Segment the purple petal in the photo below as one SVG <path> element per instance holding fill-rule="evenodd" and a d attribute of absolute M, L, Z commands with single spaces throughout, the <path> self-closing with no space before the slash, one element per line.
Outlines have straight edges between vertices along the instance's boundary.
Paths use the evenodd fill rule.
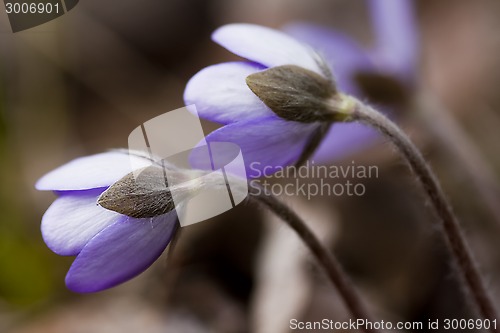
<path fill-rule="evenodd" d="M 136 219 L 124 216 L 117 222 L 108 227 L 96 236 L 85 246 L 72 265 L 66 277 L 66 285 L 71 290 L 82 293 L 95 292 L 110 288 L 126 281 L 136 276 L 145 270 L 161 255 L 173 236 L 177 218 L 177 214 L 173 211 L 167 214 L 150 219 Z"/>
<path fill-rule="evenodd" d="M 331 128 L 320 146 L 314 155 L 313 160 L 317 162 L 330 162 L 344 158 L 346 158 L 360 150 L 365 149 L 378 142 L 379 135 L 377 131 L 361 123 L 335 123 Z"/>
<path fill-rule="evenodd" d="M 206 138 L 207 142 L 231 142 L 237 144 L 241 149 L 243 158 L 245 165 L 248 178 L 257 178 L 263 175 L 269 175 L 275 172 L 281 167 L 291 165 L 299 158 L 312 133 L 318 128 L 319 124 L 305 124 L 297 122 L 293 122 L 274 117 L 251 120 L 247 122 L 240 122 L 227 125 L 211 133 Z M 201 154 L 200 156 L 192 155 L 191 160 L 193 167 L 198 168 L 206 167 L 206 154 Z M 217 158 L 231 160 L 230 156 L 226 157 L 222 156 L 225 151 L 220 151 Z"/>
<path fill-rule="evenodd" d="M 103 192 L 105 188 L 85 191 L 65 192 L 60 193 L 61 196 L 48 208 L 42 219 L 41 229 L 43 238 L 48 247 L 54 252 L 60 255 L 75 255 L 79 253 L 88 242 L 97 234 L 105 228 L 119 220 L 121 215 L 103 208 L 97 205 L 97 198 Z"/>
<path fill-rule="evenodd" d="M 301 41 L 310 45 L 321 54 L 330 66 L 335 79 L 342 91 L 353 94 L 358 94 L 359 92 L 353 79 L 354 75 L 358 72 L 370 72 L 375 70 L 375 67 L 366 51 L 355 41 L 342 33 L 315 25 L 304 23 L 294 23 L 285 26 L 282 30 Z"/>
<path fill-rule="evenodd" d="M 374 52 L 375 59 L 382 69 L 386 70 L 401 76 L 407 80 L 411 80 L 415 73 L 415 69 L 418 55 L 419 43 L 419 39 L 412 0 L 369 0 L 368 3 L 376 34 L 376 48 Z"/>
<path fill-rule="evenodd" d="M 135 156 L 131 156 L 122 152 L 107 152 L 99 154 L 78 158 L 48 173 L 38 180 L 35 186 L 38 190 L 51 190 L 55 191 L 78 190 L 83 190 L 95 188 L 107 187 L 123 177 L 128 173 L 132 171 L 131 158 L 134 159 L 134 166 L 140 167 L 144 167 L 152 164 L 149 160 Z"/>
<path fill-rule="evenodd" d="M 246 83 L 246 77 L 265 68 L 261 66 L 253 63 L 243 62 L 230 62 L 207 67 L 199 72 L 191 78 L 186 87 L 184 94 L 184 98 L 186 105 L 195 104 L 198 113 L 202 118 L 225 124 L 260 117 L 273 115 L 272 111 L 249 89 Z"/>
<path fill-rule="evenodd" d="M 213 40 L 230 51 L 242 57 L 269 67 L 285 65 L 296 65 L 323 74 L 318 62 L 317 54 L 310 48 L 287 35 L 279 31 L 265 27 L 251 24 L 230 24 L 221 27 L 214 32 L 212 36 Z"/>

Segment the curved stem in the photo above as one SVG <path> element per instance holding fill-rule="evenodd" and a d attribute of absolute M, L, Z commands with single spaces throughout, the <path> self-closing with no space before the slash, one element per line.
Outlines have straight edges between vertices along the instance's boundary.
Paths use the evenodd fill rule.
<path fill-rule="evenodd" d="M 268 208 L 290 226 L 298 235 L 314 255 L 323 268 L 343 299 L 346 306 L 356 320 L 358 319 L 366 321 L 370 321 L 368 312 L 352 283 L 343 270 L 340 264 L 328 249 L 321 244 L 314 234 L 297 214 L 274 196 L 266 189 L 255 184 L 250 184 L 250 197 L 258 203 Z M 371 329 L 363 325 L 363 332 L 378 332 L 377 330 Z"/>
<path fill-rule="evenodd" d="M 381 132 L 397 147 L 408 163 L 411 169 L 420 182 L 432 205 L 438 217 L 441 224 L 446 242 L 450 249 L 458 264 L 459 269 L 466 282 L 480 313 L 483 318 L 492 320 L 497 318 L 496 312 L 492 301 L 487 292 L 478 270 L 473 260 L 473 257 L 460 228 L 458 221 L 436 177 L 424 159 L 420 152 L 405 134 L 391 121 L 382 114 L 374 109 L 358 101 L 353 113 L 352 120 L 360 121 L 376 128 Z M 491 328 L 491 332 L 498 332 L 495 328 Z"/>

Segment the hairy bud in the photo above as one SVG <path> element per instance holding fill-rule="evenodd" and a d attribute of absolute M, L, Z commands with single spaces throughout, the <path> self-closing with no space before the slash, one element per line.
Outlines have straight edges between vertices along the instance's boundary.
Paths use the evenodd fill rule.
<path fill-rule="evenodd" d="M 348 97 L 337 92 L 334 82 L 314 72 L 298 66 L 292 65 L 285 65 L 283 66 L 273 67 L 264 71 L 252 74 L 246 78 L 246 82 L 249 88 L 275 113 L 280 117 L 287 120 L 306 123 L 317 122 L 343 121 L 347 119 L 351 110 L 345 110 L 346 106 L 350 107 L 346 101 Z"/>
<path fill-rule="evenodd" d="M 158 216 L 169 212 L 176 208 L 172 196 L 171 191 L 177 191 L 176 195 L 189 197 L 197 188 L 197 179 L 192 177 L 182 171 L 166 169 L 158 165 L 152 165 L 141 170 L 129 173 L 102 193 L 98 200 L 98 204 L 107 209 L 135 218 L 146 218 Z M 176 179 L 176 184 L 183 183 L 174 187 L 168 187 L 167 178 L 171 180 Z"/>

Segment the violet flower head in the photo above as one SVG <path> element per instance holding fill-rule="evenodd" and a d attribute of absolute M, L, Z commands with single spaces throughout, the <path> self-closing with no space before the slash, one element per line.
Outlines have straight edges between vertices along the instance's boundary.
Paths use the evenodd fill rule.
<path fill-rule="evenodd" d="M 262 71 L 266 69 L 284 65 L 294 65 L 329 79 L 328 67 L 314 50 L 281 32 L 268 28 L 250 24 L 230 24 L 217 29 L 212 36 L 215 41 L 234 53 L 249 60 L 244 61 L 224 63 L 208 67 L 199 72 L 188 82 L 184 96 L 186 104 L 195 104 L 199 115 L 203 118 L 226 125 L 211 133 L 205 138 L 209 142 L 220 142 L 227 141 L 235 143 L 241 148 L 246 164 L 247 170 L 258 170 L 259 175 L 263 171 L 272 172 L 272 167 L 279 167 L 292 164 L 298 160 L 312 135 L 320 127 L 319 123 L 305 123 L 289 121 L 279 117 L 252 92 L 246 82 L 248 76 Z M 254 176 L 250 172 L 249 177 Z"/>
<path fill-rule="evenodd" d="M 283 29 L 286 33 L 318 50 L 331 66 L 340 87 L 343 91 L 357 95 L 361 94 L 359 83 L 356 78 L 359 73 L 384 75 L 398 81 L 410 87 L 415 82 L 419 50 L 419 37 L 415 17 L 413 0 L 386 1 L 382 0 L 367 0 L 373 33 L 373 45 L 367 49 L 361 46 L 357 41 L 341 32 L 307 23 L 294 23 L 286 25 Z"/>
<path fill-rule="evenodd" d="M 419 48 L 419 37 L 414 10 L 414 0 L 406 0 L 388 1 L 384 0 L 365 0 L 368 6 L 373 32 L 373 47 L 365 48 L 352 38 L 341 32 L 307 23 L 296 23 L 286 25 L 283 30 L 298 40 L 315 48 L 326 60 L 335 76 L 339 89 L 360 98 L 366 98 L 372 102 L 381 104 L 382 109 L 386 111 L 390 116 L 394 117 L 393 110 L 394 106 L 398 104 L 407 103 L 417 80 L 417 75 Z M 338 123 L 333 126 L 323 143 L 317 150 L 316 159 L 325 161 L 344 156 L 349 153 L 376 141 L 377 135 L 372 129 L 356 123 Z"/>
<path fill-rule="evenodd" d="M 379 0 L 367 0 L 371 14 L 375 35 L 375 46 L 369 51 L 371 57 L 378 68 L 378 70 L 392 76 L 396 79 L 403 80 L 410 84 L 415 80 L 419 51 L 419 38 L 414 10 L 414 0 L 385 1 Z"/>
<path fill-rule="evenodd" d="M 356 79 L 359 73 L 380 73 L 386 71 L 397 76 L 409 75 L 413 66 L 416 41 L 411 8 L 411 4 L 407 0 L 397 1 L 382 1 L 374 0 L 369 2 L 378 42 L 375 50 L 365 50 L 349 37 L 336 32 L 305 24 L 289 26 L 285 29 L 290 35 L 276 30 L 249 24 L 230 24 L 217 29 L 212 36 L 213 40 L 230 51 L 248 60 L 215 65 L 205 68 L 194 76 L 187 85 L 184 96 L 186 104 L 196 104 L 200 117 L 225 125 L 207 136 L 207 142 L 227 141 L 234 142 L 241 147 L 247 168 L 259 175 L 272 172 L 280 167 L 293 164 L 299 159 L 309 141 L 320 126 L 319 122 L 300 122 L 287 120 L 277 116 L 247 85 L 246 77 L 277 66 L 292 65 L 306 69 L 333 81 L 330 72 L 335 74 L 335 85 L 342 91 L 361 97 L 362 91 Z M 343 157 L 376 139 L 375 131 L 358 123 L 335 123 L 315 154 L 314 159 L 321 162 Z M 251 171 L 249 177 L 255 176 Z M 399 25 L 405 26 L 398 30 Z"/>
<path fill-rule="evenodd" d="M 146 168 L 151 167 L 151 161 L 142 156 L 131 156 L 123 152 L 109 152 L 76 159 L 52 171 L 41 178 L 36 185 L 37 190 L 52 190 L 59 196 L 43 215 L 41 229 L 43 238 L 48 247 L 57 254 L 65 256 L 77 256 L 66 276 L 66 284 L 69 289 L 82 293 L 98 291 L 113 287 L 138 275 L 150 266 L 163 252 L 175 233 L 177 222 L 177 215 L 175 209 L 164 209 L 155 214 L 150 214 L 137 210 L 130 216 L 117 212 L 124 209 L 115 203 L 123 200 L 118 190 L 111 198 L 116 200 L 104 200 L 98 204 L 100 198 L 109 199 L 111 190 L 132 172 L 131 159 L 134 159 L 134 166 Z M 127 201 L 128 208 L 133 207 L 133 202 Z"/>

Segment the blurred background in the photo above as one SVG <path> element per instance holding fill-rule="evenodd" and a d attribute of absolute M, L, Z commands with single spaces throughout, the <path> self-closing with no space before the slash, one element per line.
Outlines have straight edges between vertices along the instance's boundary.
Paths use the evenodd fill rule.
<path fill-rule="evenodd" d="M 18 333 L 207 332 L 289 332 L 289 320 L 349 319 L 349 315 L 334 289 L 294 234 L 267 212 L 247 203 L 210 221 L 185 228 L 169 261 L 162 257 L 145 274 L 112 290 L 90 295 L 77 295 L 65 289 L 64 276 L 73 259 L 57 256 L 44 245 L 39 229 L 41 216 L 56 196 L 34 190 L 35 181 L 48 171 L 76 157 L 127 146 L 128 134 L 138 125 L 158 115 L 183 106 L 183 89 L 190 77 L 205 66 L 237 58 L 210 40 L 211 31 L 225 23 L 248 22 L 277 28 L 292 21 L 305 21 L 342 31 L 368 47 L 374 38 L 364 0 L 186 0 L 110 1 L 82 0 L 73 10 L 55 20 L 29 30 L 12 34 L 5 11 L 0 11 L 0 332 Z M 490 290 L 500 307 L 500 215 L 495 209 L 496 183 L 500 177 L 500 93 L 500 2 L 496 0 L 416 0 L 415 5 L 421 45 L 417 84 L 441 103 L 440 110 L 457 124 L 473 145 L 470 167 L 483 175 L 485 164 L 475 164 L 477 154 L 486 162 L 487 176 L 481 177 L 490 201 L 478 194 L 466 166 L 451 155 L 449 144 L 463 147 L 463 141 L 439 144 L 432 135 L 447 133 L 444 128 L 431 129 L 433 121 L 408 107 L 397 110 L 400 122 L 415 139 L 438 174 L 460 218 Z M 366 182 L 367 194 L 361 197 L 285 198 L 335 252 L 377 319 L 397 321 L 425 321 L 438 318 L 470 318 L 476 316 L 462 294 L 446 251 L 432 224 L 433 217 L 407 169 L 388 145 L 379 143 L 334 164 L 362 163 L 379 166 L 379 178 Z M 378 102 L 376 92 L 368 94 L 370 101 Z M 204 123 L 207 132 L 215 126 Z"/>

